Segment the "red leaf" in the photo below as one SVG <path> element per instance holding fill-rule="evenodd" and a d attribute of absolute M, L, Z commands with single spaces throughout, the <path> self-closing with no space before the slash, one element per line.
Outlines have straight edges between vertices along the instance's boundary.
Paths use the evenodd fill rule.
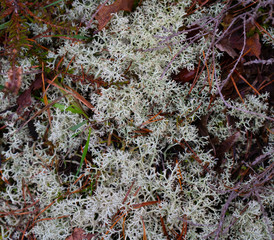
<path fill-rule="evenodd" d="M 30 87 L 32 90 L 36 90 L 41 88 L 43 85 L 42 78 L 40 74 L 38 75 L 36 75 L 36 77 L 34 81 L 31 85 Z"/>
<path fill-rule="evenodd" d="M 19 114 L 22 110 L 22 109 L 27 107 L 31 105 L 32 102 L 31 97 L 31 90 L 30 88 L 26 90 L 17 98 L 17 101 L 18 107 L 17 111 Z"/>
<path fill-rule="evenodd" d="M 251 56 L 256 56 L 259 60 L 259 57 L 261 53 L 261 45 L 259 41 L 259 35 L 260 34 L 256 33 L 251 37 L 247 38 L 246 43 L 245 51 L 246 53 L 249 49 L 250 50 L 248 54 L 246 55 Z"/>
<path fill-rule="evenodd" d="M 5 83 L 5 86 L 8 91 L 16 95 L 17 95 L 19 90 L 21 86 L 22 78 L 22 74 L 23 72 L 21 67 L 13 67 L 9 69 L 7 73 L 9 81 Z"/>
<path fill-rule="evenodd" d="M 36 90 L 42 87 L 42 79 L 41 74 L 37 75 L 34 81 L 27 90 L 26 90 L 17 98 L 17 102 L 18 106 L 17 112 L 20 113 L 22 110 L 23 109 L 31 105 L 32 102 L 31 97 L 31 92 L 34 90 Z"/>
<path fill-rule="evenodd" d="M 83 239 L 91 240 L 93 236 L 94 238 L 95 234 L 86 234 L 84 230 L 80 228 L 76 228 L 72 231 L 74 232 L 70 235 L 72 236 L 67 237 L 66 240 L 85 240 Z"/>
<path fill-rule="evenodd" d="M 196 68 L 193 70 L 188 71 L 185 67 L 184 69 L 181 69 L 179 73 L 177 75 L 173 75 L 172 78 L 174 80 L 179 83 L 183 84 L 187 82 L 193 82 L 194 79 L 197 71 L 197 68 Z"/>
<path fill-rule="evenodd" d="M 132 9 L 134 2 L 134 0 L 116 0 L 113 4 L 106 6 L 101 7 L 103 6 L 101 5 L 97 8 L 100 9 L 95 17 L 95 18 L 98 22 L 98 30 L 101 31 L 107 24 L 111 19 L 112 18 L 111 14 L 116 13 L 122 10 L 130 12 Z"/>

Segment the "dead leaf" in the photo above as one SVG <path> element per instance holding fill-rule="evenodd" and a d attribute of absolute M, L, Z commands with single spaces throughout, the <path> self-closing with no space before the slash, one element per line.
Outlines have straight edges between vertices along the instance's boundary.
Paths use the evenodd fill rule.
<path fill-rule="evenodd" d="M 130 12 L 132 9 L 134 2 L 134 0 L 116 0 L 113 4 L 105 6 L 100 5 L 97 9 L 101 8 L 100 9 L 95 17 L 95 18 L 98 22 L 98 30 L 101 31 L 107 24 L 111 19 L 113 13 L 116 13 L 122 10 Z"/>
<path fill-rule="evenodd" d="M 188 71 L 185 67 L 184 69 L 181 69 L 179 73 L 175 75 L 172 75 L 172 79 L 179 83 L 183 84 L 187 82 L 193 82 L 194 79 L 197 71 L 197 68 L 196 68 L 193 70 Z"/>
<path fill-rule="evenodd" d="M 217 156 L 223 156 L 236 142 L 240 136 L 240 132 L 237 132 L 235 133 L 229 137 L 224 141 L 223 141 L 217 149 Z"/>
<path fill-rule="evenodd" d="M 231 47 L 229 42 L 228 39 L 223 39 L 217 44 L 216 45 L 216 46 L 220 51 L 225 52 L 230 56 L 233 58 L 237 56 L 238 55 L 232 47 Z"/>
<path fill-rule="evenodd" d="M 92 238 L 93 236 L 94 238 L 95 234 L 86 234 L 84 230 L 80 228 L 74 228 L 73 233 L 72 232 L 71 236 L 67 237 L 66 240 L 91 240 Z"/>
<path fill-rule="evenodd" d="M 30 88 L 26 90 L 17 98 L 17 101 L 18 107 L 17 111 L 19 114 L 22 110 L 22 109 L 27 107 L 31 105 L 32 102 L 31 97 L 31 90 Z"/>
<path fill-rule="evenodd" d="M 34 90 L 40 89 L 43 85 L 41 74 L 38 75 L 37 74 L 34 81 L 31 85 L 31 89 Z"/>
<path fill-rule="evenodd" d="M 32 102 L 31 97 L 31 92 L 34 90 L 36 90 L 42 87 L 42 81 L 41 74 L 37 75 L 34 81 L 27 90 L 24 91 L 17 99 L 18 108 L 17 109 L 17 113 L 20 113 L 22 110 L 23 109 L 31 105 Z"/>
<path fill-rule="evenodd" d="M 225 31 L 230 25 L 234 18 L 233 14 L 229 12 L 227 12 L 221 23 L 221 24 L 223 27 Z"/>
<path fill-rule="evenodd" d="M 241 31 L 237 31 L 235 32 L 234 32 L 230 35 L 223 38 L 216 46 L 219 50 L 227 52 L 229 56 L 230 55 L 233 58 L 238 55 L 235 51 L 234 49 L 242 50 L 244 41 L 244 39 Z M 233 30 L 234 29 L 230 30 L 233 31 Z"/>
<path fill-rule="evenodd" d="M 241 51 L 244 45 L 244 39 L 243 28 L 241 28 L 236 31 L 233 30 L 239 26 L 236 24 L 230 30 L 231 34 L 228 35 L 219 41 L 216 45 L 217 48 L 221 51 L 223 51 L 227 53 L 233 58 L 238 55 L 235 51 L 235 49 Z M 247 53 L 246 55 L 249 56 L 256 56 L 258 59 L 261 53 L 261 45 L 259 41 L 259 35 L 260 34 L 256 33 L 248 37 L 246 37 L 246 41 L 245 45 L 244 54 Z M 253 24 L 250 23 L 246 25 L 246 32 L 249 33 L 254 31 L 255 27 Z M 230 15 L 227 15 L 227 19 L 225 18 L 222 23 L 226 26 L 230 25 L 231 19 Z"/>
<path fill-rule="evenodd" d="M 259 41 L 259 35 L 260 34 L 256 33 L 254 35 L 248 38 L 247 37 L 246 43 L 245 52 L 249 51 L 247 55 L 248 56 L 255 56 L 259 59 L 260 58 L 261 50 L 261 45 Z"/>
<path fill-rule="evenodd" d="M 215 170 L 218 171 L 220 170 L 220 166 L 222 165 L 225 154 L 237 141 L 241 135 L 239 131 L 235 133 L 222 142 L 220 145 L 216 150 L 216 156 L 218 159 L 218 161 L 215 167 Z"/>
<path fill-rule="evenodd" d="M 36 128 L 34 124 L 34 121 L 32 120 L 30 121 L 29 121 L 27 125 L 28 125 L 28 128 L 30 136 L 32 137 L 35 142 L 38 138 L 39 136 L 39 134 L 37 132 Z"/>
<path fill-rule="evenodd" d="M 19 90 L 21 86 L 22 78 L 22 74 L 23 72 L 21 67 L 11 67 L 8 71 L 7 73 L 9 81 L 5 83 L 5 86 L 7 90 L 15 95 L 17 95 Z"/>
<path fill-rule="evenodd" d="M 208 149 L 213 149 L 214 156 L 216 156 L 216 150 L 215 145 L 217 144 L 218 140 L 218 138 L 217 137 L 213 138 L 210 136 L 207 126 L 208 124 L 208 120 L 210 116 L 210 114 L 209 114 L 202 116 L 198 121 L 197 119 L 197 124 L 198 130 L 200 135 L 204 137 L 208 137 L 209 143 L 206 147 L 208 147 Z"/>
<path fill-rule="evenodd" d="M 235 51 L 234 49 L 240 50 L 241 51 L 243 47 L 244 43 L 244 39 L 243 36 L 240 36 L 239 33 L 233 33 L 229 38 L 225 38 L 220 41 L 216 46 L 220 51 L 224 51 L 226 52 L 233 58 L 238 55 Z M 252 36 L 246 39 L 246 43 L 244 51 L 244 53 L 249 52 L 245 55 L 250 56 L 255 56 L 260 59 L 261 49 L 261 45 L 259 41 L 259 35 L 260 34 L 256 33 Z"/>

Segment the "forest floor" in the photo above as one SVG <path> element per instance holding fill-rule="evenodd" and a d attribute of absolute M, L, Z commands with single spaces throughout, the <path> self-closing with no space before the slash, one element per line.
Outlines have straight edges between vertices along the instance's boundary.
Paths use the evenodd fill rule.
<path fill-rule="evenodd" d="M 131 44 L 126 35 L 120 39 L 116 30 L 119 22 L 123 35 L 123 24 L 131 26 L 132 16 L 143 8 L 150 14 L 147 0 L 127 0 L 105 1 L 91 1 L 93 5 L 89 10 L 80 10 L 72 21 L 66 21 L 66 14 L 79 6 L 88 5 L 87 1 L 53 1 L 12 0 L 1 1 L 0 14 L 0 80 L 1 101 L 0 116 L 0 226 L 0 239 L 65 239 L 69 240 L 94 239 L 147 239 L 273 239 L 273 211 L 273 185 L 272 180 L 274 171 L 273 124 L 274 93 L 273 88 L 273 45 L 273 1 L 222 1 L 222 8 L 218 14 L 203 20 L 212 27 L 207 31 L 202 20 L 197 19 L 195 23 L 178 27 L 175 31 L 163 28 L 164 37 L 159 36 L 156 45 L 147 44 L 147 49 L 136 49 L 120 59 L 119 50 L 114 55 L 114 45 L 106 40 L 117 33 L 117 45 L 122 44 L 127 47 Z M 199 16 L 219 2 L 212 0 L 189 0 L 184 17 Z M 158 80 L 142 80 L 142 73 L 145 79 L 154 61 L 139 59 L 140 54 L 158 54 L 157 50 L 165 59 L 159 62 Z M 185 51 L 176 41 L 201 51 L 191 58 L 191 50 L 185 53 L 194 64 L 178 64 L 181 53 Z M 81 59 L 86 53 L 81 47 L 94 51 L 92 61 L 102 65 L 102 71 Z M 159 1 L 159 5 L 166 4 L 166 15 L 171 13 L 181 1 Z M 160 103 L 155 103 L 153 97 L 160 86 L 167 91 Z M 179 91 L 185 94 L 186 111 L 173 99 L 180 96 Z M 121 67 L 121 72 L 108 73 L 108 69 L 116 69 L 116 56 Z M 164 82 L 177 92 L 168 96 L 170 88 L 160 85 Z M 135 164 L 130 171 L 124 158 Z M 133 99 L 128 115 L 124 103 L 128 104 Z M 167 189 L 165 193 L 160 186 L 165 179 Z M 64 51 L 65 44 L 71 44 L 71 49 Z M 94 50 L 98 45 L 103 46 L 99 53 Z M 89 210 L 91 204 L 97 205 L 98 209 Z M 78 55 L 73 52 L 77 45 L 80 49 Z M 201 46 L 205 41 L 209 42 L 203 50 Z M 141 98 L 132 96 L 139 91 Z M 176 202 L 176 206 L 171 210 L 172 201 Z M 82 12 L 84 20 L 77 17 Z M 151 178 L 155 185 L 144 178 Z M 191 129 L 183 133 L 184 127 Z M 87 210 L 95 212 L 89 216 Z M 199 200 L 199 194 L 206 195 Z M 254 232 L 249 235 L 245 231 Z"/>

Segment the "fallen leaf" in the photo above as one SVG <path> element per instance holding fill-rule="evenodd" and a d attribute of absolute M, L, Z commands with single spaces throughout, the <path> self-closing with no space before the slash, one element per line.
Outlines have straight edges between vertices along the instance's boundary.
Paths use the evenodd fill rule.
<path fill-rule="evenodd" d="M 37 75 L 34 81 L 27 90 L 24 91 L 17 99 L 18 108 L 17 109 L 17 113 L 20 113 L 22 110 L 23 109 L 31 105 L 32 102 L 31 97 L 31 92 L 34 90 L 36 90 L 42 87 L 42 81 L 41 74 Z"/>
<path fill-rule="evenodd" d="M 22 78 L 22 74 L 23 72 L 21 67 L 11 67 L 8 71 L 7 73 L 9 81 L 5 83 L 5 86 L 7 90 L 15 95 L 17 95 L 19 90 L 21 86 Z"/>
<path fill-rule="evenodd" d="M 99 5 L 100 6 L 96 9 L 100 9 L 95 17 L 95 18 L 98 22 L 98 30 L 101 31 L 107 24 L 111 19 L 113 13 L 116 13 L 122 10 L 130 12 L 132 9 L 134 2 L 134 0 L 116 0 L 113 4 L 105 6 Z"/>
<path fill-rule="evenodd" d="M 19 114 L 22 110 L 22 109 L 27 107 L 31 105 L 32 102 L 31 97 L 31 90 L 30 88 L 26 90 L 17 98 L 17 101 L 18 107 L 17 111 Z"/>
<path fill-rule="evenodd" d="M 73 233 L 72 232 L 71 236 L 67 237 L 66 240 L 91 240 L 92 238 L 93 236 L 94 238 L 95 234 L 86 234 L 84 230 L 80 228 L 74 228 Z"/>
<path fill-rule="evenodd" d="M 216 46 L 220 51 L 225 52 L 230 56 L 233 58 L 237 56 L 238 55 L 235 51 L 231 46 L 228 39 L 224 38 L 226 39 L 222 39 L 217 45 L 216 43 Z"/>
<path fill-rule="evenodd" d="M 196 43 L 198 42 L 198 38 L 195 39 L 195 38 L 202 30 L 202 28 L 197 24 L 192 24 L 194 25 L 186 26 L 181 26 L 179 29 L 179 31 L 186 34 L 185 37 L 186 35 L 186 41 L 194 41 L 192 42 Z"/>
<path fill-rule="evenodd" d="M 187 82 L 193 82 L 194 79 L 197 71 L 197 68 L 196 68 L 193 70 L 188 71 L 185 67 L 184 69 L 181 69 L 179 73 L 175 75 L 176 74 L 172 75 L 172 79 L 179 83 L 183 84 Z"/>
<path fill-rule="evenodd" d="M 231 99 L 233 100 L 239 97 L 238 93 L 237 92 L 233 83 L 232 79 L 233 77 L 233 79 L 236 84 L 238 89 L 239 89 L 240 93 L 243 93 L 243 85 L 238 84 L 240 79 L 239 76 L 235 74 L 232 74 L 232 78 L 229 79 L 230 80 L 226 82 L 221 91 L 225 99 Z M 229 67 L 228 72 L 230 69 Z M 246 84 L 244 85 L 245 87 L 246 85 Z M 239 70 L 240 72 L 240 69 Z"/>
<path fill-rule="evenodd" d="M 261 53 L 261 45 L 259 41 L 259 35 L 260 34 L 256 33 L 254 35 L 248 38 L 247 37 L 246 43 L 245 52 L 250 51 L 247 54 L 247 56 L 255 56 L 259 59 L 261 57 L 259 57 Z"/>
<path fill-rule="evenodd" d="M 208 137 L 209 143 L 206 147 L 209 149 L 207 150 L 212 149 L 213 151 L 215 157 L 216 155 L 216 148 L 215 146 L 218 142 L 219 141 L 217 137 L 213 138 L 210 135 L 207 127 L 208 123 L 208 120 L 210 116 L 209 112 L 208 114 L 203 116 L 199 119 L 197 121 L 197 125 L 199 134 L 203 137 Z"/>
<path fill-rule="evenodd" d="M 235 51 L 234 49 L 240 50 L 241 51 L 244 45 L 244 37 L 240 35 L 240 33 L 235 32 L 237 33 L 233 33 L 230 37 L 227 37 L 221 40 L 216 46 L 220 51 L 224 51 L 226 52 L 233 58 L 238 55 Z M 249 52 L 245 55 L 250 56 L 256 56 L 258 59 L 261 53 L 261 45 L 259 41 L 259 35 L 260 34 L 256 33 L 250 37 L 247 38 L 245 46 L 244 53 Z"/>
<path fill-rule="evenodd" d="M 221 166 L 223 163 L 225 154 L 237 141 L 240 137 L 241 135 L 239 131 L 235 133 L 222 142 L 216 150 L 216 156 L 218 159 L 217 164 L 215 166 L 215 170 L 218 171 L 219 171 Z"/>
<path fill-rule="evenodd" d="M 219 156 L 219 157 L 224 155 L 236 142 L 239 138 L 240 136 L 240 132 L 237 132 L 235 133 L 222 142 L 218 148 L 217 149 L 217 156 Z"/>
<path fill-rule="evenodd" d="M 234 48 L 235 49 L 241 50 L 243 46 L 244 40 L 243 36 L 241 31 L 237 31 L 223 38 L 216 46 L 219 50 L 224 51 L 233 58 L 239 55 L 235 52 Z M 233 30 L 234 29 L 230 30 L 233 31 Z"/>
<path fill-rule="evenodd" d="M 244 45 L 244 32 L 243 34 L 244 29 L 243 28 L 239 28 L 239 23 L 235 23 L 230 29 L 227 35 L 216 44 L 216 47 L 221 51 L 223 51 L 227 53 L 233 58 L 238 55 L 235 51 L 235 49 L 241 51 Z M 261 45 L 259 41 L 259 33 L 251 34 L 255 32 L 255 25 L 251 23 L 247 23 L 245 27 L 246 31 L 246 35 L 248 35 L 253 34 L 251 35 L 246 37 L 245 47 L 244 52 L 247 56 L 256 56 L 258 59 L 261 53 Z M 231 23 L 233 18 L 231 17 L 234 15 L 228 14 L 223 20 L 222 24 L 225 30 Z"/>
<path fill-rule="evenodd" d="M 230 25 L 234 18 L 233 13 L 229 12 L 227 12 L 223 19 L 223 22 L 222 20 L 221 24 L 223 27 L 225 31 Z"/>
<path fill-rule="evenodd" d="M 43 85 L 41 74 L 37 75 L 36 76 L 36 77 L 34 81 L 31 85 L 31 89 L 34 90 L 40 89 Z"/>
<path fill-rule="evenodd" d="M 28 125 L 28 128 L 30 136 L 32 137 L 35 142 L 37 140 L 39 136 L 36 130 L 36 128 L 34 124 L 34 121 L 32 120 L 30 121 L 29 121 L 27 125 Z"/>

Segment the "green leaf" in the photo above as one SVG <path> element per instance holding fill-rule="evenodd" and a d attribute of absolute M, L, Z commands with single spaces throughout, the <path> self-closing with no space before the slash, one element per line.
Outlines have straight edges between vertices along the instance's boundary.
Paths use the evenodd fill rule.
<path fill-rule="evenodd" d="M 91 38 L 81 35 L 75 35 L 71 37 L 79 40 L 87 40 Z"/>
<path fill-rule="evenodd" d="M 65 111 L 66 110 L 66 106 L 62 104 L 57 103 L 53 105 L 55 107 L 61 110 L 61 111 Z"/>
<path fill-rule="evenodd" d="M 58 0 L 54 2 L 42 8 L 44 8 L 44 9 L 56 4 L 64 0 Z"/>
<path fill-rule="evenodd" d="M 93 37 L 88 37 L 81 35 L 76 35 L 72 36 L 66 35 L 56 34 L 58 35 L 53 35 L 50 37 L 66 37 L 73 38 L 79 40 L 91 40 L 92 38 Z"/>
<path fill-rule="evenodd" d="M 10 21 L 9 21 L 7 22 L 6 22 L 0 25 L 0 30 L 2 30 L 6 28 L 7 28 L 10 23 Z"/>
<path fill-rule="evenodd" d="M 74 105 L 72 105 L 68 107 L 64 110 L 72 112 L 73 113 L 84 114 L 83 110 L 80 108 Z"/>
<path fill-rule="evenodd" d="M 71 138 L 73 138 L 79 135 L 82 131 L 78 131 L 78 132 L 72 135 Z"/>
<path fill-rule="evenodd" d="M 74 131 L 75 131 L 82 126 L 88 122 L 87 120 L 84 121 L 76 125 L 71 127 L 71 128 L 68 129 Z"/>
<path fill-rule="evenodd" d="M 77 177 L 81 169 L 85 158 L 87 153 L 90 139 L 91 133 L 91 127 L 89 130 L 89 133 L 87 141 L 85 145 L 85 148 L 84 148 L 80 163 L 80 165 L 77 171 L 76 176 Z"/>

